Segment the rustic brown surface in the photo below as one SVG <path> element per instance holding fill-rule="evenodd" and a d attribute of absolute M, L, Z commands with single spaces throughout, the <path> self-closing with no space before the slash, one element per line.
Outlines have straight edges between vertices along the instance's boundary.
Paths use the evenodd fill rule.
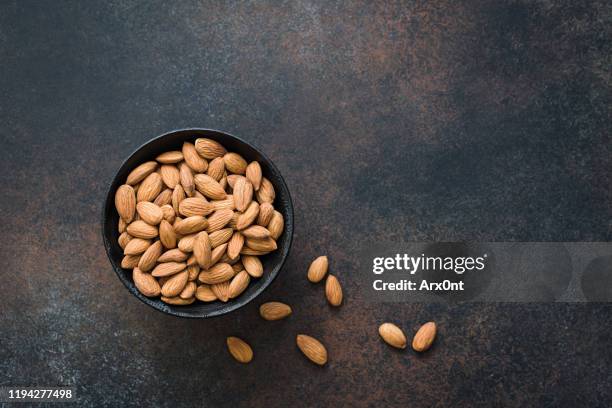
<path fill-rule="evenodd" d="M 0 117 L 2 121 L 0 160 L 3 277 L 1 295 L 0 385 L 76 386 L 81 406 L 176 405 L 221 406 L 608 406 L 612 403 L 612 306 L 605 304 L 469 304 L 454 306 L 430 304 L 373 304 L 363 297 L 363 279 L 356 275 L 355 254 L 376 239 L 577 241 L 610 239 L 612 153 L 610 142 L 610 8 L 605 2 L 443 1 L 421 2 L 143 2 L 121 0 L 96 4 L 88 2 L 4 2 L 0 9 Z M 147 308 L 124 289 L 112 271 L 102 246 L 99 222 L 104 191 L 122 160 L 141 143 L 169 129 L 192 126 L 224 129 L 259 145 L 282 171 L 294 198 L 296 228 L 293 249 L 282 273 L 261 299 L 227 317 L 203 321 L 177 319 Z M 393 350 L 378 339 L 377 326 L 387 319 L 401 324 L 411 334 L 423 321 L 438 321 L 439 338 L 425 355 Z M 332 270 L 344 284 L 345 304 L 334 311 L 326 303 L 322 288 L 305 281 L 308 263 L 323 252 L 330 256 Z M 294 345 L 296 333 L 311 334 L 327 344 L 330 362 L 324 369 L 307 362 Z M 290 302 L 295 312 L 287 321 L 267 322 L 258 317 L 258 305 L 268 299 Z M 224 349 L 227 335 L 237 335 L 253 345 L 255 356 L 251 365 L 238 365 Z"/>

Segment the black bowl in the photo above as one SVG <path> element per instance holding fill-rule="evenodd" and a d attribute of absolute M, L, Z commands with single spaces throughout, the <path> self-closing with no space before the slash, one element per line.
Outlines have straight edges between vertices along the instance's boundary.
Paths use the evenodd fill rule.
<path fill-rule="evenodd" d="M 216 130 L 193 128 L 172 131 L 155 138 L 144 144 L 129 156 L 122 165 L 111 183 L 103 210 L 102 219 L 102 229 L 103 239 L 107 254 L 118 277 L 130 292 L 144 303 L 158 310 L 171 315 L 190 318 L 206 318 L 226 314 L 247 304 L 265 290 L 277 276 L 287 257 L 291 246 L 293 231 L 293 207 L 289 191 L 278 169 L 261 151 L 238 137 Z M 170 150 L 180 150 L 184 141 L 194 142 L 198 137 L 206 137 L 217 141 L 230 151 L 240 154 L 248 161 L 256 160 L 260 163 L 264 176 L 270 180 L 274 187 L 276 196 L 273 207 L 283 215 L 285 226 L 284 231 L 277 241 L 278 249 L 270 254 L 261 257 L 264 268 L 264 275 L 258 279 L 252 279 L 248 288 L 237 298 L 225 303 L 219 301 L 204 303 L 197 301 L 190 305 L 182 306 L 169 305 L 156 298 L 145 297 L 136 288 L 131 277 L 131 270 L 120 268 L 123 252 L 117 241 L 118 235 L 118 216 L 114 204 L 114 198 L 117 188 L 124 183 L 130 171 L 140 164 L 154 159 L 157 155 Z"/>

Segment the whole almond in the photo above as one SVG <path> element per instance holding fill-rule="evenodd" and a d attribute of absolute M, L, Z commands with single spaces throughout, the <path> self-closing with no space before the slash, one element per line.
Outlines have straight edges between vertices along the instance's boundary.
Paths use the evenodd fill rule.
<path fill-rule="evenodd" d="M 230 259 L 235 259 L 240 256 L 240 252 L 244 244 L 244 237 L 239 231 L 235 231 L 232 236 L 228 243 L 227 254 Z"/>
<path fill-rule="evenodd" d="M 207 172 L 207 175 L 217 181 L 220 181 L 224 174 L 225 170 L 225 164 L 223 158 L 218 157 L 210 161 Z"/>
<path fill-rule="evenodd" d="M 183 219 L 174 225 L 174 229 L 177 234 L 185 235 L 195 233 L 203 230 L 207 228 L 208 224 L 207 219 L 201 216 L 194 216 Z"/>
<path fill-rule="evenodd" d="M 243 255 L 241 258 L 242 263 L 246 271 L 253 277 L 258 278 L 263 275 L 263 266 L 260 260 L 257 256 Z"/>
<path fill-rule="evenodd" d="M 269 253 L 273 251 L 270 251 L 256 250 L 248 247 L 244 245 L 240 253 L 243 255 L 261 256 L 269 254 Z"/>
<path fill-rule="evenodd" d="M 219 230 L 226 226 L 232 218 L 234 212 L 231 210 L 218 210 L 208 217 L 208 223 L 207 232 L 211 233 Z"/>
<path fill-rule="evenodd" d="M 271 235 L 270 231 L 266 228 L 262 226 L 258 225 L 251 225 L 251 226 L 243 230 L 242 229 L 242 233 L 245 237 L 249 238 L 258 239 L 265 239 L 270 237 Z"/>
<path fill-rule="evenodd" d="M 183 252 L 179 249 L 175 248 L 176 249 L 171 249 L 164 252 L 157 259 L 157 263 L 174 262 L 183 262 L 187 260 L 189 256 L 187 253 Z"/>
<path fill-rule="evenodd" d="M 212 290 L 210 286 L 205 284 L 200 284 L 197 288 L 195 295 L 196 298 L 204 302 L 211 302 L 217 300 L 217 297 Z"/>
<path fill-rule="evenodd" d="M 270 232 L 271 237 L 276 240 L 280 237 L 284 229 L 284 220 L 282 214 L 275 210 L 267 227 Z"/>
<path fill-rule="evenodd" d="M 122 259 L 121 263 L 121 267 L 124 269 L 132 269 L 138 266 L 139 260 L 141 256 L 139 255 L 125 255 Z"/>
<path fill-rule="evenodd" d="M 250 238 L 246 238 L 245 242 L 246 246 L 252 249 L 260 251 L 273 251 L 277 249 L 277 245 L 275 240 L 271 238 L 259 239 Z"/>
<path fill-rule="evenodd" d="M 179 179 L 180 183 L 184 190 L 187 196 L 192 196 L 195 189 L 195 180 L 191 168 L 184 163 L 179 164 Z"/>
<path fill-rule="evenodd" d="M 246 177 L 252 184 L 255 191 L 259 190 L 261 184 L 262 176 L 262 171 L 260 165 L 257 161 L 253 161 L 247 166 L 246 171 Z"/>
<path fill-rule="evenodd" d="M 220 210 L 228 209 L 233 211 L 235 207 L 235 203 L 233 195 L 229 195 L 223 200 L 214 200 L 209 203 L 212 204 L 212 205 L 215 211 Z"/>
<path fill-rule="evenodd" d="M 230 280 L 234 275 L 234 271 L 230 264 L 224 263 L 217 263 L 209 269 L 201 271 L 198 277 L 198 281 L 208 284 L 215 284 L 224 282 Z"/>
<path fill-rule="evenodd" d="M 121 234 L 125 232 L 126 232 L 127 227 L 127 223 L 120 217 L 119 216 L 118 225 L 118 232 Z"/>
<path fill-rule="evenodd" d="M 162 252 L 162 245 L 160 241 L 156 241 L 148 247 L 141 257 L 138 266 L 141 271 L 146 272 L 152 270 Z"/>
<path fill-rule="evenodd" d="M 204 216 L 208 215 L 214 211 L 214 205 L 203 199 L 194 197 L 192 198 L 186 198 L 180 202 L 179 209 L 179 213 L 187 217 L 199 215 L 200 216 Z"/>
<path fill-rule="evenodd" d="M 406 348 L 406 344 L 407 342 L 406 337 L 402 330 L 397 326 L 391 323 L 383 323 L 378 330 L 379 334 L 387 344 L 399 349 L 403 349 Z"/>
<path fill-rule="evenodd" d="M 313 362 L 321 366 L 326 364 L 327 360 L 327 351 L 323 344 L 316 339 L 310 336 L 302 334 L 299 334 L 296 339 L 297 345 L 298 347 L 307 358 Z"/>
<path fill-rule="evenodd" d="M 163 212 L 161 208 L 155 204 L 148 201 L 142 201 L 137 204 L 136 208 L 141 219 L 148 224 L 153 226 L 159 224 L 163 218 Z"/>
<path fill-rule="evenodd" d="M 263 177 L 261 183 L 259 190 L 257 190 L 256 195 L 257 199 L 261 205 L 263 202 L 273 203 L 275 198 L 275 191 L 273 186 L 271 182 L 267 178 Z"/>
<path fill-rule="evenodd" d="M 207 269 L 211 264 L 211 256 L 212 258 L 210 240 L 207 232 L 203 231 L 196 235 L 194 242 L 193 248 L 193 252 L 198 265 L 202 268 Z"/>
<path fill-rule="evenodd" d="M 234 204 L 236 209 L 241 212 L 244 212 L 248 207 L 252 200 L 253 194 L 253 184 L 244 177 L 240 177 L 235 183 L 233 191 Z"/>
<path fill-rule="evenodd" d="M 206 171 L 208 167 L 208 162 L 198 154 L 193 143 L 185 142 L 182 147 L 182 151 L 185 162 L 194 172 L 198 173 L 202 173 Z"/>
<path fill-rule="evenodd" d="M 136 197 L 133 189 L 130 185 L 124 184 L 119 187 L 116 192 L 115 197 L 115 206 L 120 217 L 127 223 L 129 223 L 133 220 L 136 207 Z"/>
<path fill-rule="evenodd" d="M 253 356 L 253 352 L 250 346 L 245 342 L 241 339 L 237 337 L 228 337 L 226 341 L 228 349 L 230 353 L 238 362 L 243 363 L 248 363 L 252 360 Z"/>
<path fill-rule="evenodd" d="M 194 298 L 197 287 L 197 284 L 194 282 L 188 282 L 184 288 L 178 296 L 182 298 L 185 299 Z"/>
<path fill-rule="evenodd" d="M 154 226 L 149 224 L 142 220 L 137 220 L 139 221 L 134 221 L 127 226 L 127 231 L 131 236 L 139 238 L 148 239 L 154 238 L 158 236 L 158 229 Z"/>
<path fill-rule="evenodd" d="M 141 183 L 139 188 L 137 192 L 137 202 L 144 201 L 153 201 L 158 195 L 162 191 L 163 183 L 161 177 L 157 172 L 153 172 L 144 179 Z"/>
<path fill-rule="evenodd" d="M 153 161 L 149 161 L 142 164 L 138 166 L 133 170 L 129 174 L 125 183 L 133 186 L 145 179 L 149 175 L 156 170 L 157 166 L 157 162 Z"/>
<path fill-rule="evenodd" d="M 226 169 L 230 172 L 236 174 L 241 174 L 241 175 L 245 174 L 247 166 L 247 162 L 243 157 L 236 153 L 230 152 L 231 153 L 226 153 L 223 157 L 225 164 Z"/>
<path fill-rule="evenodd" d="M 167 189 L 162 190 L 154 200 L 153 203 L 158 206 L 160 207 L 164 205 L 171 204 L 173 191 L 171 189 L 167 188 Z"/>
<path fill-rule="evenodd" d="M 157 156 L 156 160 L 161 163 L 166 164 L 170 164 L 177 163 L 183 160 L 183 155 L 181 151 L 168 151 Z"/>
<path fill-rule="evenodd" d="M 437 328 L 435 322 L 428 322 L 421 326 L 415 335 L 413 339 L 412 346 L 414 350 L 418 352 L 422 352 L 428 350 L 431 346 L 436 336 Z"/>
<path fill-rule="evenodd" d="M 129 241 L 124 249 L 124 255 L 140 255 L 145 252 L 147 248 L 151 245 L 151 241 L 147 239 L 134 238 Z"/>
<path fill-rule="evenodd" d="M 133 270 L 132 275 L 134 283 L 139 292 L 148 297 L 155 297 L 160 295 L 160 286 L 156 279 L 149 274 L 142 271 L 137 266 Z"/>
<path fill-rule="evenodd" d="M 189 234 L 191 235 L 182 236 L 178 242 L 178 247 L 181 251 L 186 252 L 188 253 L 193 252 L 193 248 L 197 234 Z"/>
<path fill-rule="evenodd" d="M 118 239 L 118 242 L 121 248 L 124 250 L 127 244 L 132 238 L 127 232 L 122 232 L 124 233 L 121 233 Z"/>
<path fill-rule="evenodd" d="M 186 263 L 170 262 L 161 263 L 156 266 L 151 273 L 153 277 L 160 277 L 169 276 L 185 270 L 187 266 Z"/>
<path fill-rule="evenodd" d="M 229 290 L 229 298 L 235 298 L 239 296 L 248 286 L 250 281 L 250 277 L 248 273 L 244 270 L 235 275 L 232 279 L 230 283 Z"/>
<path fill-rule="evenodd" d="M 198 174 L 194 176 L 194 181 L 197 189 L 205 196 L 213 200 L 222 200 L 226 198 L 226 193 L 222 186 L 214 179 L 208 175 L 202 174 Z"/>
<path fill-rule="evenodd" d="M 200 138 L 195 141 L 195 148 L 199 155 L 206 159 L 213 159 L 225 155 L 226 149 L 222 145 L 215 141 L 207 138 Z"/>
<path fill-rule="evenodd" d="M 176 247 L 177 243 L 177 237 L 173 227 L 168 221 L 162 220 L 159 227 L 159 232 L 160 240 L 165 248 L 171 249 Z"/>
<path fill-rule="evenodd" d="M 256 223 L 264 227 L 267 227 L 272 218 L 274 212 L 274 208 L 272 204 L 265 202 L 259 205 L 259 212 Z"/>
<path fill-rule="evenodd" d="M 177 215 L 179 214 L 180 202 L 181 204 L 184 199 L 186 199 L 186 195 L 183 187 L 181 184 L 177 184 L 179 185 L 176 185 L 172 193 L 172 199 L 171 201 L 173 209 Z"/>
<path fill-rule="evenodd" d="M 163 219 L 169 222 L 169 223 L 173 223 L 175 219 L 176 215 L 173 208 L 170 204 L 167 204 L 160 207 L 162 211 L 163 217 Z"/>
<path fill-rule="evenodd" d="M 308 270 L 308 280 L 313 283 L 318 283 L 324 278 L 327 273 L 328 269 L 328 260 L 327 256 L 320 256 L 314 260 L 311 264 Z"/>
<path fill-rule="evenodd" d="M 161 299 L 164 302 L 168 304 L 182 306 L 192 304 L 195 300 L 195 298 L 185 299 L 180 298 L 179 296 L 173 297 L 168 297 L 162 296 Z"/>
<path fill-rule="evenodd" d="M 173 189 L 178 184 L 180 180 L 180 176 L 178 168 L 175 165 L 165 164 L 160 167 L 160 172 L 162 179 L 164 183 L 168 188 Z"/>
<path fill-rule="evenodd" d="M 251 225 L 256 218 L 259 212 L 259 207 L 258 202 L 252 201 L 246 211 L 239 216 L 236 225 L 237 230 L 242 230 L 246 228 Z"/>
<path fill-rule="evenodd" d="M 186 269 L 181 272 L 175 274 L 169 279 L 164 284 L 161 289 L 161 295 L 168 297 L 173 297 L 178 295 L 182 292 L 186 285 L 188 281 L 188 272 Z"/>
<path fill-rule="evenodd" d="M 200 272 L 200 268 L 199 265 L 195 264 L 193 265 L 189 265 L 187 268 L 188 274 L 189 272 L 189 276 L 188 280 L 191 281 L 195 281 L 197 278 Z"/>
<path fill-rule="evenodd" d="M 229 300 L 229 281 L 226 281 L 221 283 L 210 285 L 211 289 L 217 298 L 219 300 L 225 303 Z"/>
<path fill-rule="evenodd" d="M 272 301 L 262 304 L 259 309 L 260 314 L 263 319 L 270 321 L 274 321 L 283 319 L 291 315 L 292 311 L 291 307 L 285 303 L 277 302 Z"/>
<path fill-rule="evenodd" d="M 225 228 L 218 231 L 212 232 L 209 236 L 212 248 L 216 248 L 218 246 L 228 242 L 233 234 L 233 228 Z"/>
<path fill-rule="evenodd" d="M 210 265 L 213 265 L 217 263 L 224 255 L 227 249 L 228 245 L 228 243 L 224 243 L 222 244 L 217 246 L 213 248 L 212 252 Z"/>
<path fill-rule="evenodd" d="M 329 274 L 326 281 L 325 289 L 325 293 L 329 304 L 336 307 L 341 305 L 343 299 L 343 295 L 341 286 L 337 278 L 333 275 Z"/>

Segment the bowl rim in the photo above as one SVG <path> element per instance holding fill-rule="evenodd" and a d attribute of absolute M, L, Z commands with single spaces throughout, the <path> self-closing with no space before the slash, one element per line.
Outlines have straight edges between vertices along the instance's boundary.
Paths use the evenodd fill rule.
<path fill-rule="evenodd" d="M 183 318 L 196 319 L 212 318 L 226 315 L 247 305 L 256 298 L 273 283 L 286 261 L 292 245 L 294 214 L 292 198 L 287 184 L 280 171 L 269 157 L 259 148 L 241 138 L 223 130 L 196 127 L 173 129 L 150 139 L 140 145 L 129 154 L 121 163 L 108 184 L 107 190 L 101 211 L 101 232 L 106 254 L 116 275 L 130 293 L 148 306 L 164 314 Z M 283 249 L 280 262 L 272 268 L 270 279 L 254 291 L 249 298 L 245 298 L 240 301 L 226 304 L 227 306 L 221 309 L 207 313 L 192 314 L 180 310 L 180 306 L 168 305 L 168 309 L 161 309 L 160 298 L 149 298 L 141 294 L 130 279 L 124 275 L 124 269 L 113 260 L 111 253 L 111 237 L 107 237 L 105 231 L 107 216 L 106 209 L 110 200 L 114 203 L 114 193 L 113 188 L 119 172 L 128 162 L 135 155 L 142 149 L 154 142 L 177 133 L 185 132 L 193 132 L 216 133 L 236 140 L 254 150 L 264 159 L 266 163 L 278 177 L 282 188 L 286 194 L 287 208 L 284 215 L 286 217 L 284 234 L 288 234 L 287 244 Z M 195 135 L 196 139 L 207 135 Z M 110 207 L 114 208 L 114 204 Z"/>

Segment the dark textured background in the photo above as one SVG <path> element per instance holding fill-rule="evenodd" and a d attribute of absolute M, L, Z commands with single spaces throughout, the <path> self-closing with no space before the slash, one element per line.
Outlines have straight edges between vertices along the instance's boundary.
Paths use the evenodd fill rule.
<path fill-rule="evenodd" d="M 610 406 L 612 402 L 612 306 L 607 304 L 469 304 L 453 306 L 430 304 L 374 304 L 364 299 L 354 255 L 377 239 L 578 241 L 611 239 L 612 165 L 610 130 L 611 6 L 604 1 L 565 1 L 277 2 L 148 2 L 118 0 L 106 2 L 4 1 L 0 7 L 0 164 L 2 247 L 0 385 L 76 385 L 82 405 L 317 406 Z M 113 273 L 102 246 L 99 221 L 105 188 L 123 159 L 137 146 L 163 131 L 190 125 L 224 129 L 257 144 L 277 163 L 292 191 L 296 212 L 295 244 L 283 272 L 260 300 L 277 299 L 291 303 L 296 313 L 286 321 L 269 323 L 257 318 L 258 301 L 227 317 L 204 321 L 184 320 L 157 313 L 129 295 Z M 381 343 L 375 328 L 384 320 L 395 320 L 411 331 L 427 319 L 439 322 L 440 336 L 429 354 L 397 353 Z M 339 311 L 327 307 L 320 287 L 313 287 L 303 278 L 310 259 L 325 252 L 345 287 L 346 303 Z M 297 332 L 311 333 L 329 346 L 330 362 L 323 370 L 309 363 L 298 352 L 293 341 Z M 229 358 L 224 343 L 228 334 L 244 336 L 256 349 L 253 363 L 243 367 Z"/>

